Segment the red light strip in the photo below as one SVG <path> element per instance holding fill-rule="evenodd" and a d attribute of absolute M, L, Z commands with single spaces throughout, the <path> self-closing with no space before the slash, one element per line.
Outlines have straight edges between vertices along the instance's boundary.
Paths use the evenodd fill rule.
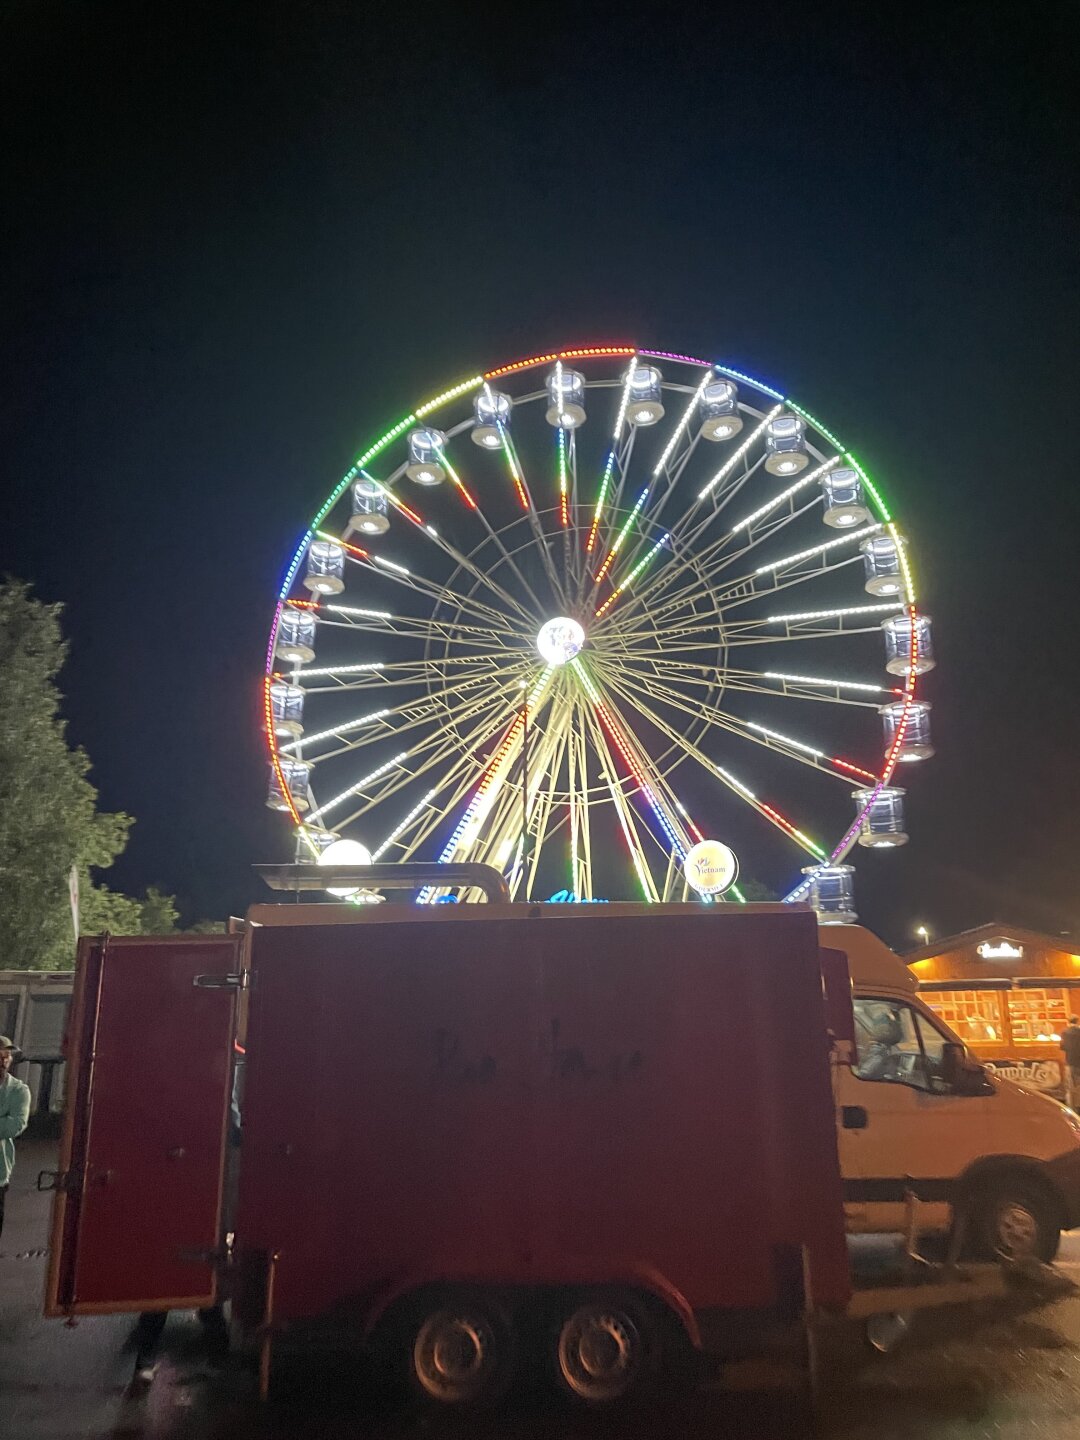
<path fill-rule="evenodd" d="M 271 680 L 269 676 L 264 676 L 264 708 L 267 730 L 267 740 L 272 764 L 280 791 L 297 826 L 302 826 L 301 816 L 294 803 L 290 788 L 286 782 L 279 755 L 273 717 L 271 693 Z"/>
<path fill-rule="evenodd" d="M 875 772 L 871 772 L 837 757 L 829 757 L 832 764 L 840 768 L 853 773 L 870 781 L 876 783 L 879 778 Z"/>
<path fill-rule="evenodd" d="M 631 356 L 637 353 L 634 346 L 597 346 L 546 353 L 519 360 L 503 366 L 486 373 L 483 378 L 488 381 L 504 376 L 558 360 L 565 360 L 595 358 L 607 356 Z"/>

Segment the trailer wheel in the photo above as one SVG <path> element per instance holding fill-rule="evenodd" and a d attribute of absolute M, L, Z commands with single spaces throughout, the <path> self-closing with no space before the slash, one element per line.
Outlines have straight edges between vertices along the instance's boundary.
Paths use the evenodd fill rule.
<path fill-rule="evenodd" d="M 974 1241 L 979 1252 L 998 1259 L 1015 1262 L 1034 1261 L 1050 1263 L 1057 1254 L 1060 1241 L 1060 1220 L 1052 1198 L 1037 1184 L 1020 1177 L 1004 1176 L 974 1200 Z"/>
<path fill-rule="evenodd" d="M 486 1298 L 466 1293 L 433 1295 L 426 1304 L 412 1308 L 404 1332 L 405 1343 L 399 1351 L 405 1363 L 408 1386 L 419 1399 L 449 1407 L 490 1407 L 504 1395 L 512 1380 L 515 1366 L 515 1345 L 512 1325 L 500 1306 Z"/>
<path fill-rule="evenodd" d="M 647 1306 L 629 1291 L 577 1296 L 555 1324 L 551 1357 L 556 1383 L 562 1393 L 576 1402 L 594 1408 L 616 1405 L 651 1389 L 659 1377 L 662 1348 L 660 1327 Z"/>

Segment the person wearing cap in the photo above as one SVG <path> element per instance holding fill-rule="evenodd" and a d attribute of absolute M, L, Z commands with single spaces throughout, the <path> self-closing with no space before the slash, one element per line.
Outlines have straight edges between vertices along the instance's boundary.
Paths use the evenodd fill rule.
<path fill-rule="evenodd" d="M 5 1201 L 15 1160 L 14 1141 L 24 1132 L 29 1119 L 31 1096 L 29 1087 L 10 1073 L 15 1054 L 14 1042 L 7 1035 L 0 1035 L 0 1235 L 3 1229 Z"/>

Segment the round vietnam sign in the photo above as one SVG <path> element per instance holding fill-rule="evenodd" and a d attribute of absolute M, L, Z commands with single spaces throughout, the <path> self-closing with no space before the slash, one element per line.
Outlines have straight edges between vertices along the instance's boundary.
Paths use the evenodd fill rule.
<path fill-rule="evenodd" d="M 736 881 L 738 874 L 738 861 L 733 851 L 723 843 L 713 840 L 704 840 L 694 845 L 686 855 L 683 866 L 687 882 L 698 893 L 704 895 L 715 895 L 727 890 Z"/>

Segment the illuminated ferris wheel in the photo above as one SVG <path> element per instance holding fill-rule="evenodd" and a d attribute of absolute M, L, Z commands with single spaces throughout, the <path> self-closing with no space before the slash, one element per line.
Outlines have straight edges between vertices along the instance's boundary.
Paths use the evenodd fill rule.
<path fill-rule="evenodd" d="M 504 874 L 516 898 L 686 899 L 690 856 L 719 840 L 741 856 L 743 874 L 789 899 L 809 898 L 824 919 L 854 919 L 852 850 L 888 850 L 906 842 L 904 788 L 894 780 L 931 754 L 930 707 L 916 692 L 918 677 L 934 665 L 929 617 L 917 611 L 910 554 L 881 492 L 851 450 L 790 397 L 721 363 L 624 346 L 596 346 L 536 356 L 478 374 L 418 406 L 367 447 L 318 510 L 287 568 L 272 620 L 266 664 L 265 719 L 270 758 L 269 805 L 291 817 L 299 859 L 314 860 L 347 838 L 354 858 L 488 862 Z M 461 896 L 448 888 L 422 891 L 423 902 Z M 745 891 L 733 883 L 721 898 L 738 903 Z"/>

